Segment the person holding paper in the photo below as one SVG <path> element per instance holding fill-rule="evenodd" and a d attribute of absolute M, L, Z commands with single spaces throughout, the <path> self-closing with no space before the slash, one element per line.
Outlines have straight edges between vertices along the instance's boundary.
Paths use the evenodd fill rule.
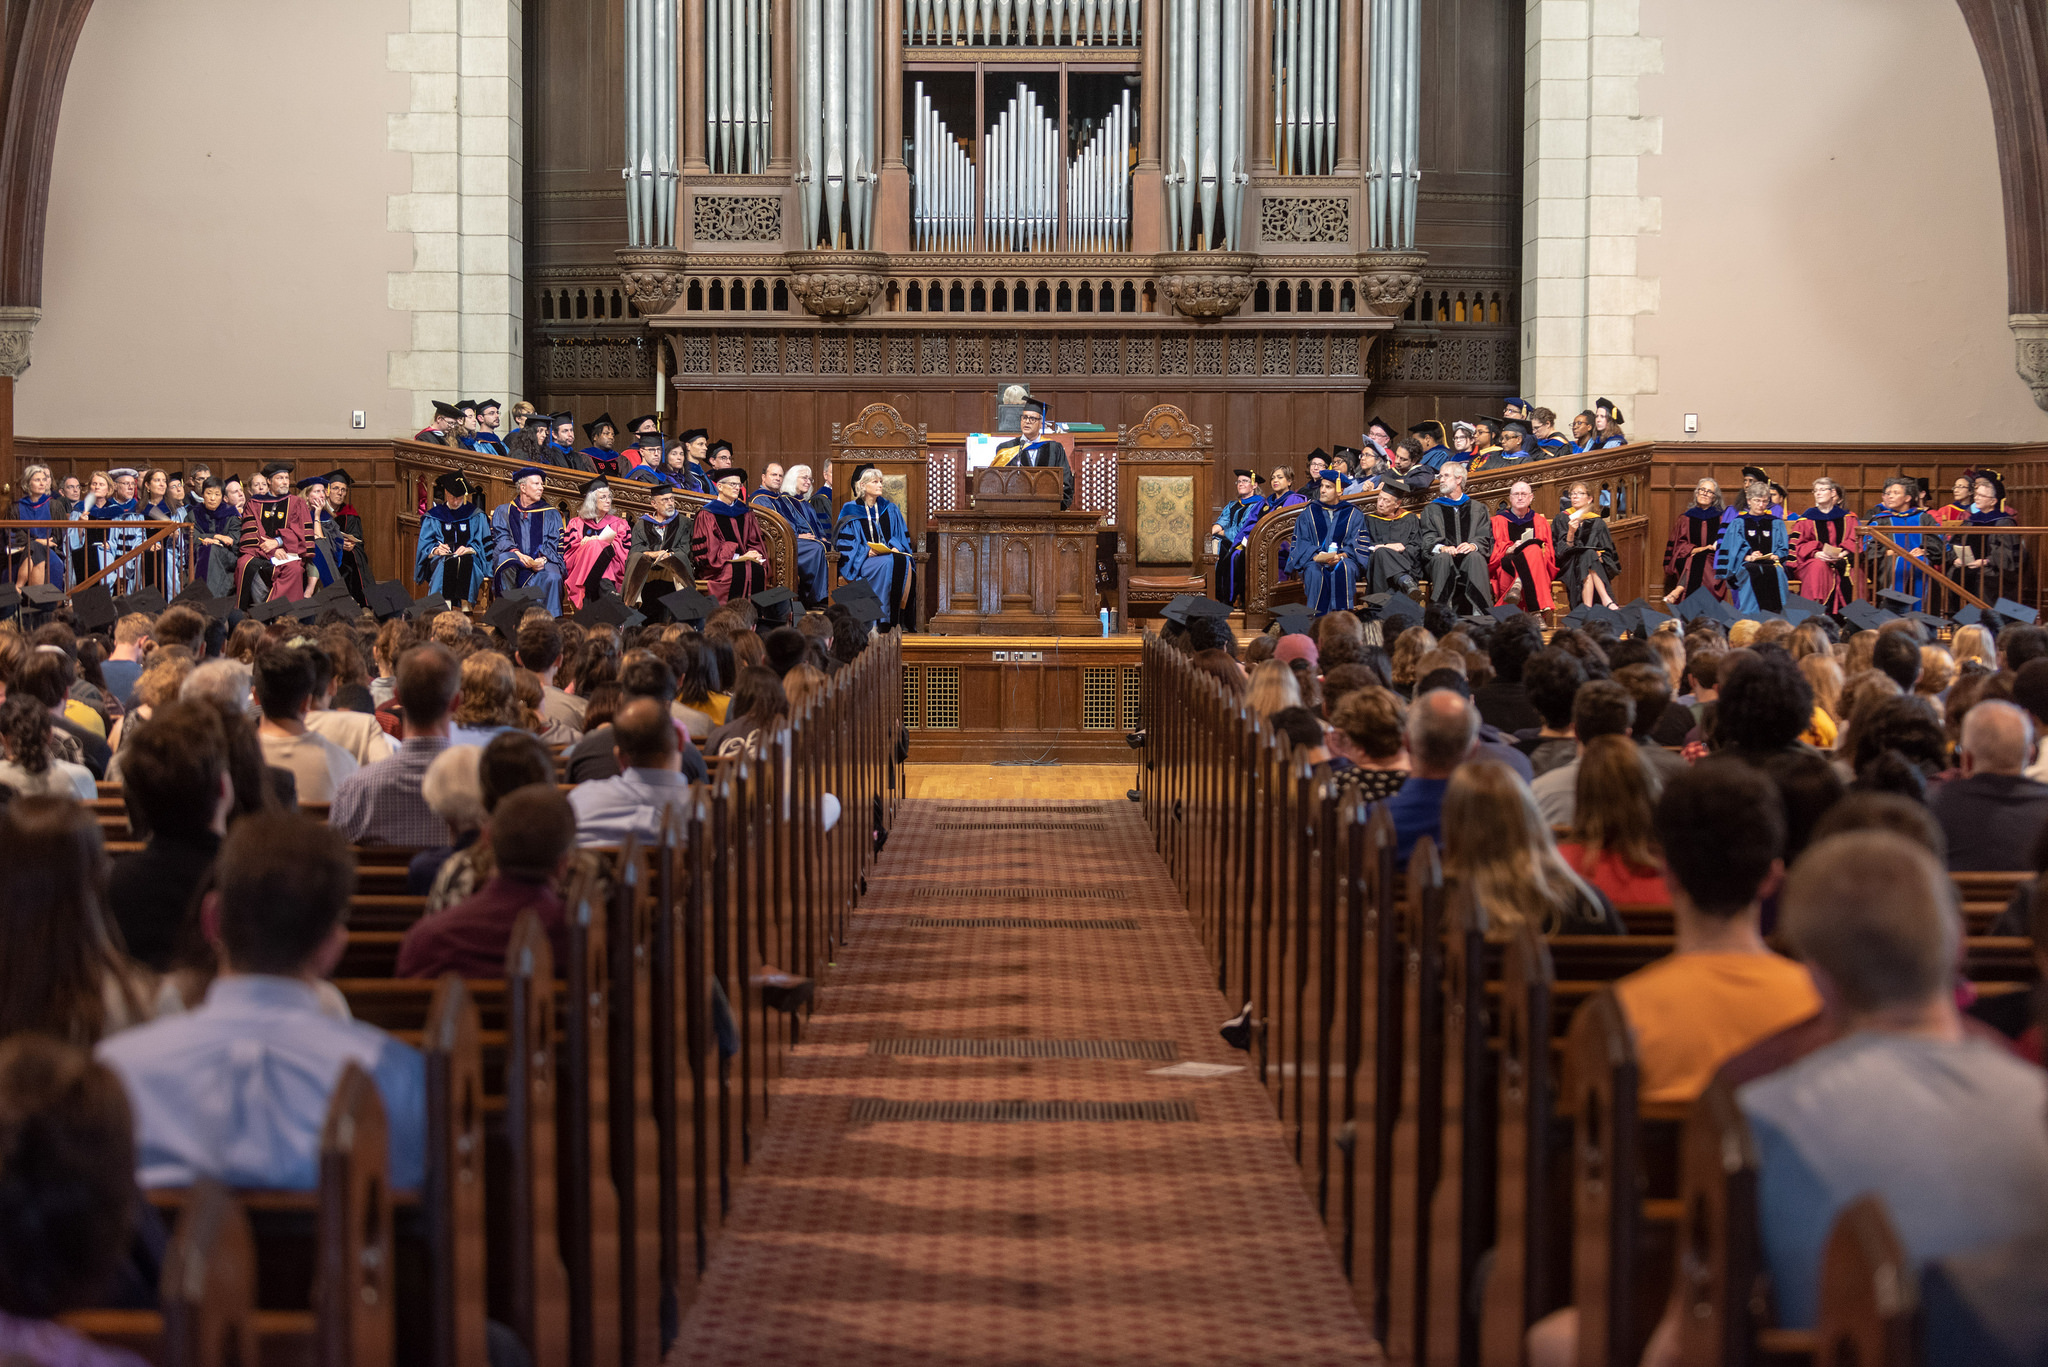
<path fill-rule="evenodd" d="M 882 473 L 870 464 L 856 471 L 853 487 L 856 497 L 840 509 L 836 535 L 842 579 L 865 581 L 882 601 L 886 613 L 879 625 L 884 629 L 906 626 L 911 616 L 908 605 L 913 588 L 912 547 L 904 514 L 883 494 L 884 484 Z"/>

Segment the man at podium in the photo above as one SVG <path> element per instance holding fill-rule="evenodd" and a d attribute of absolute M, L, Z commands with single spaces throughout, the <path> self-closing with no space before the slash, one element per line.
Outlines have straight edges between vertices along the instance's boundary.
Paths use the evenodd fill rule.
<path fill-rule="evenodd" d="M 1045 425 L 1045 402 L 1027 399 L 1020 417 L 1020 434 L 997 445 L 990 463 L 994 468 L 1013 465 L 1061 469 L 1063 478 L 1062 510 L 1071 510 L 1073 502 L 1073 472 L 1064 446 L 1058 442 L 1041 440 Z"/>

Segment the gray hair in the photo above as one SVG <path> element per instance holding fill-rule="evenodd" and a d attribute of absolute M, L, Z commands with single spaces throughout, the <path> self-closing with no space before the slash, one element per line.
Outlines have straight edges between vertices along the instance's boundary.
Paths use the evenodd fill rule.
<path fill-rule="evenodd" d="M 1456 477 L 1462 482 L 1468 478 L 1468 466 L 1465 462 L 1453 461 L 1447 461 L 1439 468 L 1438 475 L 1440 480 L 1455 473 Z"/>
<path fill-rule="evenodd" d="M 1767 483 L 1755 481 L 1748 481 L 1744 487 L 1744 500 L 1762 499 L 1768 506 L 1772 497 L 1772 491 Z"/>
<path fill-rule="evenodd" d="M 199 665 L 184 679 L 179 692 L 180 700 L 211 699 L 237 712 L 246 713 L 251 712 L 251 670 L 247 665 L 231 660 L 212 660 Z"/>
<path fill-rule="evenodd" d="M 2026 712 L 2012 703 L 1994 699 L 1981 702 L 1971 708 L 1964 719 L 1958 750 L 1975 758 L 1977 771 L 1995 774 L 2019 774 L 2031 756 L 2032 728 Z"/>
<path fill-rule="evenodd" d="M 586 520 L 596 520 L 599 515 L 597 508 L 597 499 L 600 494 L 609 494 L 609 486 L 601 486 L 583 497 L 579 510 L 579 516 Z"/>
<path fill-rule="evenodd" d="M 1824 485 L 1833 490 L 1839 500 L 1842 494 L 1842 486 L 1834 478 L 1823 475 L 1815 478 L 1812 483 L 1816 487 Z"/>
<path fill-rule="evenodd" d="M 855 484 L 854 488 L 856 493 L 863 489 L 871 479 L 876 485 L 879 492 L 886 487 L 885 477 L 879 468 L 871 468 L 862 474 Z"/>
<path fill-rule="evenodd" d="M 422 781 L 421 794 L 433 812 L 458 831 L 480 828 L 486 816 L 480 784 L 480 761 L 483 748 L 473 745 L 448 747 L 431 762 Z"/>
<path fill-rule="evenodd" d="M 787 467 L 784 477 L 786 482 L 793 480 L 800 474 L 806 479 L 814 478 L 810 466 L 798 464 Z"/>

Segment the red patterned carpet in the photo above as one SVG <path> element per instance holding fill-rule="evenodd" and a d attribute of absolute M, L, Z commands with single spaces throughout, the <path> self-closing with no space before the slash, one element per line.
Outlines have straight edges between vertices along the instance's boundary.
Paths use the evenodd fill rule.
<path fill-rule="evenodd" d="M 1226 1011 L 1133 803 L 920 801 L 904 806 L 855 928 L 785 1079 L 776 1118 L 675 1352 L 677 1363 L 935 1367 L 939 1364 L 1327 1364 L 1376 1361 L 1377 1353 L 1286 1155 L 1266 1097 L 1243 1072 L 1201 1080 L 1147 1075 L 1174 1062 L 1239 1063 L 1215 1032 Z M 987 1103 L 1112 1103 L 1089 1118 L 990 1120 Z M 955 1103 L 955 1119 L 891 1119 L 905 1107 L 877 1103 Z M 918 926 L 917 920 L 1008 918 L 1023 925 Z M 1110 923 L 1103 928 L 1041 924 L 1048 920 Z"/>

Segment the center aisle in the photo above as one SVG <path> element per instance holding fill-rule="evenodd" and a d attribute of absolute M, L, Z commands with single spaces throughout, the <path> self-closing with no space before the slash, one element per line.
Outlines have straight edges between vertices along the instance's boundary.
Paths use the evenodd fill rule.
<path fill-rule="evenodd" d="M 1227 1011 L 1134 803 L 912 801 L 904 804 L 842 956 L 780 1086 L 775 1118 L 673 1357 L 677 1363 L 929 1367 L 939 1364 L 1330 1364 L 1375 1361 L 1378 1354 L 1303 1191 L 1265 1094 L 1243 1071 L 1205 1079 L 1149 1075 L 1176 1062 L 1243 1063 L 1216 1033 Z M 999 1103 L 1066 1103 L 1004 1124 L 977 1108 Z"/>

